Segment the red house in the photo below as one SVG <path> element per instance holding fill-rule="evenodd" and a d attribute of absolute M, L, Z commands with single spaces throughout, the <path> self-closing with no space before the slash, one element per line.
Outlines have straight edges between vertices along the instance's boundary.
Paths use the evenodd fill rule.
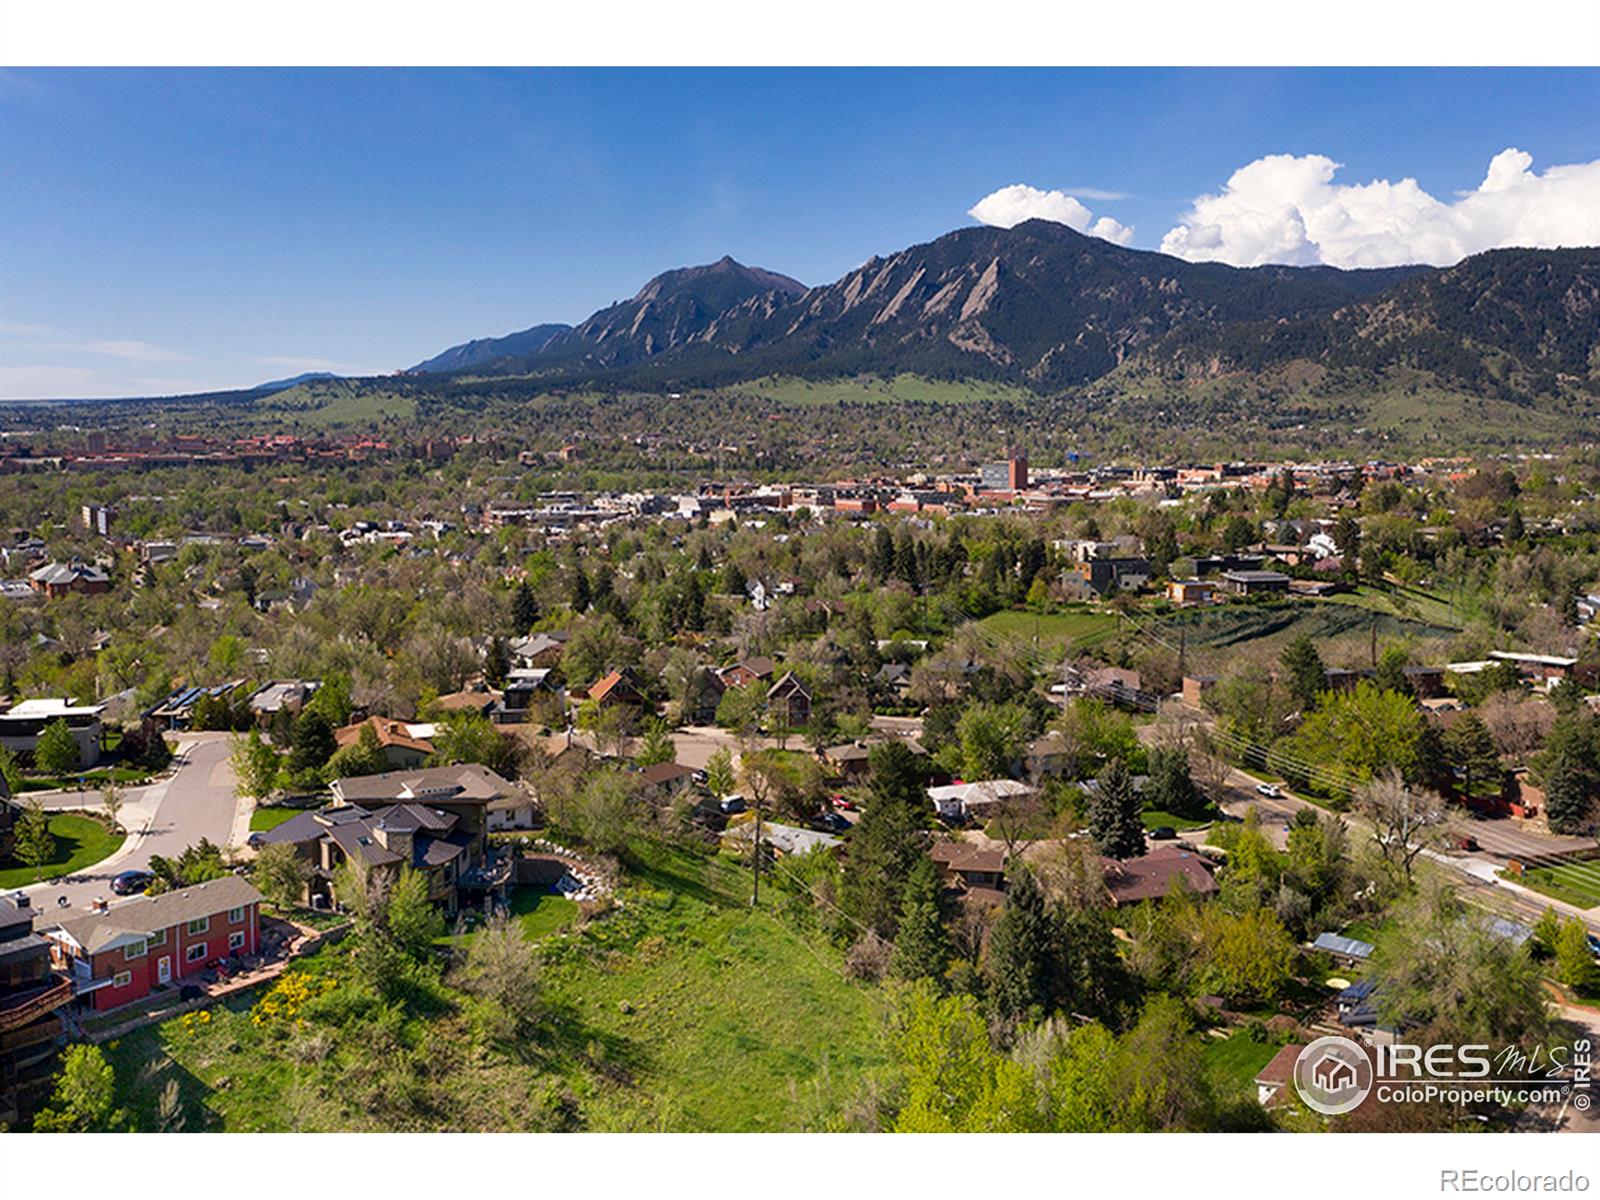
<path fill-rule="evenodd" d="M 172 985 L 228 957 L 256 954 L 259 950 L 259 907 L 262 897 L 252 885 L 233 875 L 70 919 L 43 931 L 50 940 L 53 965 L 72 979 L 75 994 L 96 1011 L 108 1009 L 145 998 L 157 987 Z"/>

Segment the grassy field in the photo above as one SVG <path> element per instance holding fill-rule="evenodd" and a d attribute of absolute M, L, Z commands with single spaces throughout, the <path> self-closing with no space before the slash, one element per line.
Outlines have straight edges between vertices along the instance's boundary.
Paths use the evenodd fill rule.
<path fill-rule="evenodd" d="M 1272 1042 L 1257 1042 L 1241 1032 L 1224 1039 L 1210 1041 L 1204 1046 L 1203 1056 L 1207 1073 L 1220 1098 L 1236 1100 L 1243 1096 L 1255 1099 L 1254 1079 L 1276 1054 L 1280 1047 Z"/>
<path fill-rule="evenodd" d="M 81 784 L 85 791 L 98 791 L 109 781 L 121 786 L 142 784 L 150 779 L 151 772 L 136 768 L 117 767 L 96 769 L 78 774 L 54 777 L 28 776 L 22 779 L 19 792 L 59 790 L 78 790 Z"/>
<path fill-rule="evenodd" d="M 614 913 L 579 928 L 553 929 L 562 914 L 558 897 L 533 897 L 520 914 L 526 927 L 545 929 L 541 1019 L 533 1036 L 517 1046 L 489 1052 L 473 1034 L 470 1008 L 453 988 L 430 989 L 407 1015 L 374 1026 L 378 1014 L 347 1010 L 340 1026 L 312 1007 L 310 1022 L 263 1024 L 251 1020 L 257 992 L 213 1007 L 210 1018 L 180 1017 L 130 1034 L 107 1046 L 117 1075 L 119 1103 L 129 1106 L 140 1129 L 158 1128 L 157 1098 L 169 1080 L 176 1081 L 187 1128 L 238 1131 L 408 1128 L 539 1129 L 554 1105 L 577 1112 L 583 1128 L 598 1130 L 774 1130 L 815 1126 L 846 1105 L 869 1075 L 885 1063 L 886 994 L 845 980 L 840 950 L 783 917 L 781 892 L 754 912 L 748 907 L 747 876 L 734 861 L 652 848 L 631 873 Z M 321 950 L 297 966 L 312 984 L 329 977 L 334 1000 L 349 986 L 348 942 Z M 403 1118 L 388 1110 L 397 1088 L 421 1091 L 409 1092 Z M 369 1047 L 373 1035 L 390 1039 L 394 1049 L 374 1060 Z M 408 1055 L 425 1065 L 398 1076 Z"/>
<path fill-rule="evenodd" d="M 1114 614 L 1086 609 L 1074 610 L 1045 614 L 1011 610 L 994 613 L 978 622 L 981 628 L 1008 640 L 1043 647 L 1063 647 L 1070 643 L 1076 646 L 1086 647 L 1099 643 L 1116 631 L 1117 620 Z"/>
<path fill-rule="evenodd" d="M 94 818 L 72 813 L 59 813 L 49 818 L 48 826 L 55 839 L 55 852 L 50 861 L 43 866 L 42 874 L 34 867 L 19 864 L 0 868 L 0 889 L 27 886 L 41 879 L 48 880 L 75 873 L 103 860 L 118 850 L 124 841 L 124 835 L 110 831 L 104 823 Z"/>
<path fill-rule="evenodd" d="M 250 830 L 254 832 L 263 832 L 273 830 L 306 810 L 282 806 L 260 806 L 251 813 Z"/>
<path fill-rule="evenodd" d="M 1571 862 L 1555 867 L 1541 867 L 1527 870 L 1518 881 L 1531 888 L 1552 897 L 1583 908 L 1600 907 L 1600 861 Z"/>
<path fill-rule="evenodd" d="M 410 420 L 416 415 L 416 402 L 413 398 L 366 387 L 356 387 L 344 383 L 324 381 L 300 385 L 260 400 L 255 407 L 258 413 L 291 420 L 301 425 L 316 428 L 326 428 L 372 424 L 392 420 Z"/>

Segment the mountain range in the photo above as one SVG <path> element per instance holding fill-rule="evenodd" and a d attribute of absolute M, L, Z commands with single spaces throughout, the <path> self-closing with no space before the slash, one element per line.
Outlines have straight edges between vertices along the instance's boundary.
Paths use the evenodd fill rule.
<path fill-rule="evenodd" d="M 451 348 L 413 367 L 412 372 L 536 376 L 555 386 L 609 381 L 619 386 L 715 386 L 779 374 L 812 378 L 913 372 L 931 377 L 996 379 L 1048 392 L 1083 386 L 1119 371 L 1148 371 L 1175 380 L 1264 371 L 1300 361 L 1335 371 L 1424 370 L 1456 386 L 1521 400 L 1573 387 L 1600 391 L 1600 250 L 1491 250 L 1448 268 L 1409 266 L 1361 270 L 1278 266 L 1238 268 L 1120 247 L 1052 222 L 1032 220 L 1009 229 L 970 227 L 864 264 L 834 282 L 816 287 L 729 259 L 657 275 L 630 300 L 605 308 L 574 327 L 547 325 Z"/>

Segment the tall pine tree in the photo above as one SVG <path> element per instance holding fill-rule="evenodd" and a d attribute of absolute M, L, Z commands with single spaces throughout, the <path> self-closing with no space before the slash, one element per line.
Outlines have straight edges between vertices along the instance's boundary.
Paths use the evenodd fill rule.
<path fill-rule="evenodd" d="M 939 909 L 939 886 L 936 868 L 930 858 L 924 857 L 912 868 L 905 885 L 891 966 L 895 975 L 905 980 L 942 979 L 949 961 L 950 947 Z"/>
<path fill-rule="evenodd" d="M 539 618 L 539 607 L 531 587 L 525 579 L 518 586 L 513 594 L 511 609 L 511 620 L 513 636 L 520 637 L 527 635 L 531 628 Z"/>
<path fill-rule="evenodd" d="M 1142 806 L 1124 762 L 1120 758 L 1111 760 L 1099 775 L 1088 805 L 1089 830 L 1096 846 L 1103 855 L 1118 859 L 1127 859 L 1143 854 L 1145 847 L 1145 836 L 1140 814 Z"/>
<path fill-rule="evenodd" d="M 992 1013 L 1003 1022 L 1012 1022 L 1048 1011 L 1055 970 L 1051 922 L 1042 891 L 1030 870 L 1018 870 L 1007 895 L 1005 907 L 990 936 L 986 975 L 988 983 L 988 1000 Z"/>
<path fill-rule="evenodd" d="M 929 804 L 922 787 L 920 765 L 904 743 L 892 742 L 873 747 L 869 755 L 869 796 L 848 844 L 848 863 L 840 884 L 841 908 L 858 922 L 891 939 L 895 936 L 905 884 L 918 862 L 926 859 L 925 835 Z"/>

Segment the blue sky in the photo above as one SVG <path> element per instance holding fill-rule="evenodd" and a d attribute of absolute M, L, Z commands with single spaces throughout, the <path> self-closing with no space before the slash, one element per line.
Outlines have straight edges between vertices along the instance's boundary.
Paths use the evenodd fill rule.
<path fill-rule="evenodd" d="M 1423 70 L 483 71 L 365 69 L 337 71 L 23 70 L 0 73 L 0 396 L 127 395 L 244 385 L 313 368 L 366 373 L 404 367 L 452 343 L 550 320 L 577 321 L 665 269 L 730 255 L 819 284 L 867 259 L 975 222 L 968 210 L 1009 184 L 1068 194 L 1096 218 L 1111 217 L 1129 245 L 1234 261 L 1448 261 L 1489 244 L 1587 241 L 1593 171 L 1541 178 L 1541 171 L 1600 160 L 1600 72 Z M 1392 213 L 1417 209 L 1413 196 L 1338 187 L 1411 177 L 1433 206 L 1396 241 Z M 1480 187 L 1492 160 L 1505 162 L 1507 186 L 1459 208 L 1461 194 Z M 1233 192 L 1190 216 L 1196 196 L 1221 193 L 1236 170 L 1261 163 Z M 1260 237 L 1252 204 L 1288 217 Z M 1497 158 L 1511 147 L 1532 165 Z"/>

